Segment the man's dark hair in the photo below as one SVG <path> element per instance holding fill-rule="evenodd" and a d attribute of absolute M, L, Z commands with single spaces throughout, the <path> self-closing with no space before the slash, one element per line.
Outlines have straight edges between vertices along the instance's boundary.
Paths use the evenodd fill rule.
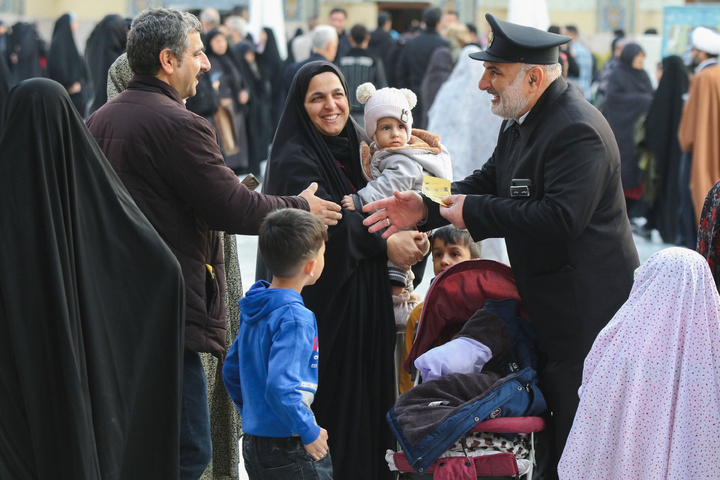
<path fill-rule="evenodd" d="M 478 31 L 476 25 L 473 23 L 466 23 L 466 27 L 467 27 L 469 32 L 473 34 L 477 35 Z"/>
<path fill-rule="evenodd" d="M 565 28 L 567 31 L 571 33 L 576 35 L 578 34 L 578 30 L 576 26 L 574 25 L 567 25 Z"/>
<path fill-rule="evenodd" d="M 440 8 L 434 7 L 430 7 L 425 9 L 423 13 L 423 21 L 425 24 L 427 29 L 432 30 L 436 29 L 437 25 L 442 17 L 442 12 Z"/>
<path fill-rule="evenodd" d="M 550 33 L 557 34 L 561 34 L 561 30 L 559 26 L 557 25 L 552 25 L 548 27 L 548 32 Z"/>
<path fill-rule="evenodd" d="M 264 263 L 274 277 L 283 278 L 291 278 L 299 272 L 304 263 L 315 258 L 322 245 L 328 238 L 327 230 L 319 218 L 307 211 L 297 209 L 287 208 L 270 213 L 264 220 L 259 228 L 258 247 Z"/>
<path fill-rule="evenodd" d="M 383 12 L 378 13 L 377 22 L 378 28 L 383 28 L 387 22 L 387 21 L 391 20 L 391 15 L 387 12 Z"/>
<path fill-rule="evenodd" d="M 367 29 L 364 25 L 360 24 L 356 24 L 351 28 L 350 32 L 350 36 L 354 42 L 357 47 L 360 47 L 365 40 L 368 33 Z"/>
<path fill-rule="evenodd" d="M 347 13 L 345 9 L 340 7 L 335 7 L 329 12 L 329 16 L 331 16 L 335 13 L 342 13 L 347 19 Z"/>
<path fill-rule="evenodd" d="M 481 248 L 479 244 L 474 241 L 468 231 L 459 229 L 452 225 L 447 225 L 436 229 L 432 234 L 431 247 L 436 239 L 442 240 L 445 245 L 452 244 L 465 246 L 469 249 L 471 258 L 475 259 L 480 258 Z"/>
<path fill-rule="evenodd" d="M 135 74 L 156 75 L 161 67 L 159 55 L 162 50 L 169 49 L 181 65 L 185 52 L 190 46 L 188 35 L 193 32 L 202 33 L 202 26 L 198 18 L 189 13 L 170 8 L 151 8 L 141 12 L 134 19 L 127 40 L 127 56 L 130 68 Z"/>

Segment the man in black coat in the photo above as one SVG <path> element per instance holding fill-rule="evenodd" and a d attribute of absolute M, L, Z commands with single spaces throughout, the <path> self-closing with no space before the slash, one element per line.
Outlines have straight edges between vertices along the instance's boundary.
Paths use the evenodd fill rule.
<path fill-rule="evenodd" d="M 548 478 L 556 478 L 556 465 L 563 449 L 579 401 L 578 390 L 582 380 L 583 362 L 597 335 L 628 297 L 639 261 L 626 212 L 621 183 L 619 151 L 612 132 L 602 115 L 561 77 L 557 48 L 570 38 L 498 20 L 487 13 L 493 33 L 486 51 L 470 54 L 473 59 L 485 61 L 485 72 L 478 87 L 493 96 L 491 110 L 504 119 L 495 151 L 484 166 L 465 179 L 452 184 L 452 194 L 443 201 L 451 206 L 446 209 L 414 192 L 396 193 L 395 197 L 365 205 L 366 212 L 384 208 L 365 220 L 371 232 L 387 227 L 386 235 L 425 220 L 425 227 L 434 227 L 449 221 L 459 228 L 467 228 L 475 241 L 491 237 L 504 237 L 518 288 L 538 335 L 539 347 L 547 359 L 540 369 L 541 388 L 552 414 L 548 427 L 554 435 L 550 449 Z"/>
<path fill-rule="evenodd" d="M 407 42 L 398 66 L 398 79 L 401 87 L 410 88 L 418 97 L 416 107 L 412 110 L 415 128 L 424 129 L 426 121 L 422 114 L 423 110 L 422 101 L 420 93 L 423 80 L 432 54 L 436 48 L 449 45 L 438 33 L 437 26 L 443 13 L 438 7 L 432 7 L 425 10 L 423 14 L 423 22 L 425 26 L 425 30 L 417 36 Z"/>
<path fill-rule="evenodd" d="M 335 57 L 328 60 L 337 64 L 338 60 L 348 53 L 352 46 L 349 40 L 349 37 L 346 31 L 347 19 L 347 13 L 344 8 L 336 7 L 331 10 L 329 15 L 328 24 L 336 29 L 338 37 L 338 46 Z"/>
<path fill-rule="evenodd" d="M 386 71 L 393 66 L 390 61 L 392 53 L 396 46 L 397 42 L 390 32 L 392 28 L 392 19 L 390 14 L 386 12 L 379 12 L 377 22 L 379 27 L 370 34 L 370 39 L 367 48 L 368 52 L 375 58 L 381 59 L 384 70 Z"/>
<path fill-rule="evenodd" d="M 350 114 L 360 126 L 364 127 L 364 105 L 357 100 L 356 93 L 358 87 L 364 83 L 370 82 L 378 89 L 388 87 L 382 61 L 370 54 L 367 48 L 370 37 L 365 26 L 356 23 L 351 30 L 350 40 L 352 48 L 342 57 L 336 63 L 343 74 L 348 85 L 350 110 Z"/>

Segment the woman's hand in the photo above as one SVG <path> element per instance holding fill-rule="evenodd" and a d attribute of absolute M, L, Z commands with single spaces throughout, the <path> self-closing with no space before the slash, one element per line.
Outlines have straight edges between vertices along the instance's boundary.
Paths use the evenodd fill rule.
<path fill-rule="evenodd" d="M 413 265 L 424 258 L 423 250 L 417 246 L 422 245 L 423 239 L 427 242 L 427 236 L 421 232 L 410 230 L 406 230 L 395 233 L 387 239 L 387 255 L 389 260 L 402 269 L 408 270 Z"/>
<path fill-rule="evenodd" d="M 320 218 L 326 226 L 332 225 L 336 225 L 342 217 L 340 205 L 315 196 L 318 186 L 317 182 L 313 182 L 298 195 L 306 199 L 310 208 L 310 212 Z"/>
<path fill-rule="evenodd" d="M 363 212 L 377 211 L 364 220 L 363 224 L 369 227 L 369 232 L 374 233 L 384 228 L 388 229 L 381 235 L 386 239 L 400 230 L 413 227 L 427 216 L 427 210 L 421 197 L 417 192 L 411 191 L 400 192 L 395 191 L 394 196 L 366 204 L 363 208 Z"/>

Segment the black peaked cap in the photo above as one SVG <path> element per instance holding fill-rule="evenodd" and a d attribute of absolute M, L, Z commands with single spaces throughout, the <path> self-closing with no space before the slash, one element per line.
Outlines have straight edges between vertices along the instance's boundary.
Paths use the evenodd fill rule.
<path fill-rule="evenodd" d="M 495 18 L 492 14 L 487 13 L 485 17 L 492 29 L 486 50 L 470 54 L 470 58 L 477 60 L 504 63 L 547 64 L 554 64 L 558 62 L 559 46 L 571 41 L 571 37 L 551 33 L 531 27 L 515 24 Z"/>

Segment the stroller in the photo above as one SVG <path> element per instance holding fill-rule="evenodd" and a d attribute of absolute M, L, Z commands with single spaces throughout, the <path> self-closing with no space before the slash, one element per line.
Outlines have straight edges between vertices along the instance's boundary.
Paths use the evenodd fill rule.
<path fill-rule="evenodd" d="M 403 394 L 387 414 L 387 419 L 402 449 L 385 455 L 390 468 L 403 478 L 412 473 L 432 474 L 437 479 L 472 479 L 495 476 L 532 478 L 534 463 L 534 433 L 544 429 L 544 420 L 538 416 L 546 410 L 545 401 L 536 385 L 537 356 L 534 349 L 535 337 L 508 266 L 489 260 L 470 260 L 453 265 L 438 275 L 428 291 L 412 349 L 404 365 L 405 369 L 414 374 L 414 361 L 432 348 L 447 344 L 455 335 L 466 336 L 480 335 L 483 343 L 491 346 L 492 356 L 479 373 L 451 373 L 415 386 Z"/>

